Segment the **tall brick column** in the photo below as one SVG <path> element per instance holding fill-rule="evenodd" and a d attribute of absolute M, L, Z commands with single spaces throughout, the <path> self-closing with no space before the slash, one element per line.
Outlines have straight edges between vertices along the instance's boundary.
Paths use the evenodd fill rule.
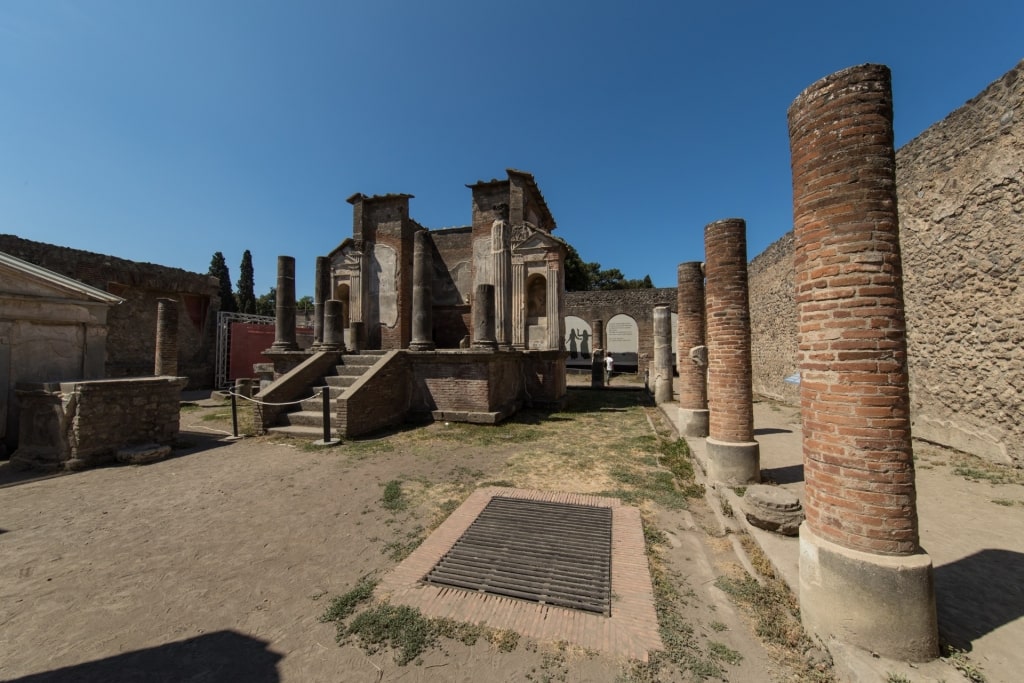
<path fill-rule="evenodd" d="M 911 433 L 893 140 L 890 72 L 884 65 L 863 65 L 838 72 L 810 86 L 793 103 L 788 112 L 793 175 L 796 297 L 798 313 L 806 520 L 800 531 L 800 603 L 804 626 L 824 640 L 834 638 L 896 659 L 925 660 L 937 656 L 937 630 L 931 560 L 919 546 Z"/>
<path fill-rule="evenodd" d="M 651 381 L 654 391 L 654 396 L 656 404 L 668 403 L 672 401 L 673 393 L 673 371 L 671 359 L 671 311 L 669 305 L 657 305 L 653 311 L 654 356 L 653 371 Z"/>
<path fill-rule="evenodd" d="M 677 368 L 679 376 L 679 423 L 681 432 L 687 436 L 708 437 L 709 417 L 707 398 L 707 349 L 705 345 L 705 301 L 704 268 L 700 262 L 683 262 L 677 267 Z"/>
<path fill-rule="evenodd" d="M 177 301 L 173 299 L 163 298 L 157 300 L 157 320 L 154 376 L 178 376 L 178 316 Z"/>
<path fill-rule="evenodd" d="M 295 285 L 295 258 L 288 256 L 278 256 L 278 272 L 276 294 L 276 311 L 275 340 L 270 349 L 275 352 L 299 350 L 296 338 L 296 308 Z"/>
<path fill-rule="evenodd" d="M 760 481 L 759 446 L 754 439 L 752 373 L 750 342 L 751 337 L 748 294 L 745 220 L 735 218 L 718 221 L 705 226 L 706 326 L 708 365 L 707 393 L 709 409 L 709 435 L 706 441 L 708 464 L 708 476 L 711 480 L 733 484 L 755 483 Z"/>
<path fill-rule="evenodd" d="M 427 240 L 427 231 L 421 230 L 414 235 L 412 317 L 412 337 L 409 348 L 414 351 L 431 351 L 435 349 L 432 325 L 432 281 L 433 265 L 431 247 Z"/>
<path fill-rule="evenodd" d="M 592 352 L 591 361 L 591 388 L 604 388 L 604 358 L 605 354 L 604 335 L 604 324 L 603 320 L 591 320 L 591 327 L 592 332 L 591 345 Z"/>

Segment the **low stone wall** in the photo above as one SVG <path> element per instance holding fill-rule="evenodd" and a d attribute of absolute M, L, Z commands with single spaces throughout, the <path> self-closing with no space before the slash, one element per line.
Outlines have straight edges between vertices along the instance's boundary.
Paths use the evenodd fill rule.
<path fill-rule="evenodd" d="M 411 373 L 407 355 L 404 351 L 394 350 L 384 356 L 384 360 L 378 362 L 373 371 L 366 374 L 344 392 L 336 401 L 335 412 L 338 433 L 344 437 L 358 436 L 403 423 L 409 413 L 412 394 Z"/>
<path fill-rule="evenodd" d="M 267 427 L 274 425 L 281 414 L 288 411 L 290 405 L 282 405 L 309 397 L 310 388 L 325 375 L 331 374 L 332 368 L 338 364 L 341 354 L 333 351 L 316 353 L 292 352 L 285 354 L 264 354 L 274 357 L 275 375 L 279 369 L 289 368 L 264 389 L 260 390 L 255 401 L 249 401 L 242 398 L 237 399 L 240 432 L 247 434 L 264 434 Z"/>
<path fill-rule="evenodd" d="M 81 469 L 113 462 L 119 451 L 127 447 L 150 444 L 171 445 L 179 431 L 180 394 L 188 380 L 182 377 L 149 377 L 125 379 L 66 382 L 55 384 L 22 385 L 17 392 L 22 407 L 20 445 L 11 458 L 12 465 L 19 468 L 58 469 Z"/>

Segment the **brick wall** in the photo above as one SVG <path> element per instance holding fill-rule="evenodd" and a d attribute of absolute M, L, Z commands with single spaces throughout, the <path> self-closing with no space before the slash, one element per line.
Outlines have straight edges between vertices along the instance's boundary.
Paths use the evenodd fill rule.
<path fill-rule="evenodd" d="M 140 263 L 95 253 L 26 240 L 13 235 L 0 235 L 0 250 L 14 256 L 124 298 L 124 303 L 111 307 L 108 316 L 107 358 L 104 373 L 109 378 L 151 376 L 154 370 L 158 298 L 171 298 L 178 302 L 178 322 L 179 374 L 189 377 L 189 388 L 210 387 L 213 383 L 216 332 L 215 318 L 220 305 L 217 278 L 148 263 Z"/>
<path fill-rule="evenodd" d="M 654 349 L 653 326 L 653 310 L 656 305 L 669 305 L 672 312 L 677 312 L 678 306 L 676 288 L 652 288 L 648 289 L 614 290 L 606 291 L 578 291 L 565 293 L 565 314 L 578 317 L 590 323 L 594 320 L 603 320 L 605 324 L 605 334 L 607 339 L 607 323 L 614 316 L 618 314 L 628 315 L 636 321 L 638 328 L 638 373 L 643 374 L 653 360 Z"/>
<path fill-rule="evenodd" d="M 1024 103 L 1024 65 L 1023 61 L 986 90 L 896 152 L 896 175 L 903 268 L 913 435 L 997 461 L 1024 465 L 1024 425 L 1017 418 L 1024 410 L 1024 341 L 1020 313 L 1024 306 L 1019 287 L 1024 253 L 1024 131 L 1019 113 Z M 797 388 L 782 381 L 796 366 L 796 310 L 793 292 L 793 234 L 788 233 L 751 262 L 749 269 L 755 392 L 796 403 Z"/>

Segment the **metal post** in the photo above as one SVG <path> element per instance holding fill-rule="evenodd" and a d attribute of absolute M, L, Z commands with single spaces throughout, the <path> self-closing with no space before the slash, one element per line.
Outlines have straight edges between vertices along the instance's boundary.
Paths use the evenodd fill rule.
<path fill-rule="evenodd" d="M 329 386 L 324 386 L 322 389 L 322 394 L 323 400 L 322 404 L 323 408 L 323 442 L 327 445 L 331 440 L 330 407 L 330 397 Z"/>
<path fill-rule="evenodd" d="M 236 389 L 230 392 L 231 400 L 232 418 L 233 436 L 237 438 L 238 436 L 237 402 L 236 395 Z"/>

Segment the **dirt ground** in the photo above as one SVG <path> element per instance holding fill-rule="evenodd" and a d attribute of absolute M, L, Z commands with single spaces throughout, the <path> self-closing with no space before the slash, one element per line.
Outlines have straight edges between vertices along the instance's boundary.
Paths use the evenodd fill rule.
<path fill-rule="evenodd" d="M 324 449 L 268 438 L 224 439 L 231 425 L 225 406 L 212 399 L 182 411 L 182 445 L 170 459 L 149 465 L 112 467 L 25 482 L 0 467 L 0 489 L 0 679 L 26 682 L 57 681 L 520 681 L 793 680 L 797 674 L 759 643 L 745 614 L 715 584 L 716 577 L 740 571 L 729 541 L 720 534 L 704 499 L 683 500 L 650 484 L 665 481 L 655 454 L 658 412 L 645 405 L 641 393 L 624 388 L 599 393 L 570 390 L 570 405 L 560 413 L 524 413 L 510 424 L 495 428 L 436 424 Z M 335 625 L 319 620 L 333 598 L 351 590 L 363 576 L 379 576 L 394 566 L 475 487 L 496 483 L 547 490 L 616 493 L 631 497 L 660 536 L 656 560 L 677 599 L 671 606 L 680 664 L 654 669 L 561 644 L 520 641 L 510 653 L 483 639 L 471 645 L 446 638 L 409 665 L 397 666 L 392 649 L 369 652 L 355 638 L 340 646 L 335 640 Z M 386 482 L 400 481 L 405 510 L 388 509 L 381 501 Z"/>

